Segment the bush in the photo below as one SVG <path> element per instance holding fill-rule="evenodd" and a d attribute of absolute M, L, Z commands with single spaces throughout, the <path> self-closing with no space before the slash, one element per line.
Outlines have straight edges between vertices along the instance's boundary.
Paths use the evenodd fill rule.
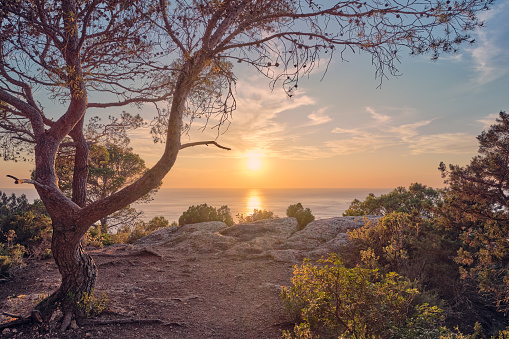
<path fill-rule="evenodd" d="M 418 183 L 414 183 L 407 189 L 403 187 L 399 187 L 387 194 L 383 194 L 377 198 L 372 192 L 367 196 L 365 200 L 361 202 L 357 199 L 353 200 L 350 206 L 343 214 L 343 216 L 381 215 L 382 216 L 394 212 L 400 212 L 412 214 L 417 214 L 428 217 L 432 217 L 436 206 L 442 201 L 442 191 L 434 189 Z"/>
<path fill-rule="evenodd" d="M 238 214 L 235 216 L 239 219 L 239 223 L 249 223 L 261 220 L 272 219 L 277 219 L 278 217 L 279 216 L 273 214 L 275 213 L 271 211 L 254 209 L 252 214 L 244 216 L 243 214 Z"/>
<path fill-rule="evenodd" d="M 114 243 L 133 243 L 137 240 L 154 232 L 160 229 L 172 226 L 177 226 L 176 223 L 169 224 L 169 221 L 162 216 L 156 216 L 148 222 L 140 221 L 136 222 L 133 226 L 125 225 L 122 229 L 118 230 L 116 234 L 108 234 L 110 239 Z"/>
<path fill-rule="evenodd" d="M 191 224 L 203 222 L 214 221 L 219 221 L 223 222 L 227 225 L 230 226 L 234 224 L 233 219 L 230 214 L 230 211 L 227 205 L 222 206 L 218 209 L 215 208 L 206 204 L 201 204 L 203 205 L 190 206 L 187 211 L 183 212 L 179 219 L 179 225 L 182 226 L 186 224 Z"/>
<path fill-rule="evenodd" d="M 0 277 L 7 275 L 13 264 L 10 258 L 10 256 L 6 255 L 0 255 Z M 1 247 L 0 249 L 1 251 Z"/>
<path fill-rule="evenodd" d="M 28 256 L 34 258 L 43 258 L 51 255 L 51 238 L 52 234 L 51 221 L 44 206 L 40 200 L 35 200 L 33 204 L 29 203 L 25 195 L 17 197 L 13 194 L 8 196 L 0 191 L 0 275 L 7 275 L 10 269 L 23 265 L 23 259 Z"/>
<path fill-rule="evenodd" d="M 86 318 L 90 318 L 95 317 L 101 315 L 103 311 L 104 311 L 109 300 L 106 294 L 103 292 L 100 297 L 96 297 L 95 290 L 90 293 L 84 292 L 81 296 L 78 301 L 77 306 L 80 310 L 80 311 Z"/>
<path fill-rule="evenodd" d="M 314 333 L 324 337 L 344 338 L 438 338 L 444 329 L 440 325 L 442 318 L 440 309 L 425 304 L 413 306 L 414 297 L 419 294 L 409 281 L 395 273 L 381 275 L 376 269 L 346 268 L 336 254 L 332 254 L 328 259 L 320 261 L 321 267 L 306 262 L 302 265 L 294 267 L 293 285 L 289 288 L 283 287 L 281 297 L 294 322 L 301 323 L 295 330 L 299 338 L 312 338 Z M 286 338 L 291 336 L 286 332 Z"/>
<path fill-rule="evenodd" d="M 301 203 L 298 203 L 294 205 L 291 205 L 287 208 L 286 213 L 288 217 L 295 217 L 297 220 L 299 227 L 300 230 L 304 229 L 309 223 L 315 220 L 315 218 L 312 214 L 310 209 L 308 208 L 304 209 Z"/>

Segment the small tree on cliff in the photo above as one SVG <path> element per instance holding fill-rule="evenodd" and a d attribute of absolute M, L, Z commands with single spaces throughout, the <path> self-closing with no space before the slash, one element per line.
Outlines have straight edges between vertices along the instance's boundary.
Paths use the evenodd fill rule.
<path fill-rule="evenodd" d="M 29 143 L 34 155 L 36 168 L 34 180 L 17 180 L 33 184 L 47 208 L 53 223 L 53 254 L 62 276 L 61 286 L 40 307 L 45 319 L 59 303 L 65 315 L 61 328 L 67 327 L 76 311 L 75 302 L 83 292 L 92 292 L 97 274 L 93 260 L 81 249 L 80 240 L 93 223 L 135 201 L 157 186 L 172 167 L 180 150 L 192 146 L 217 143 L 210 141 L 181 144 L 182 131 L 198 116 L 215 117 L 220 127 L 228 122 L 235 105 L 232 88 L 234 81 L 232 61 L 250 64 L 275 82 L 280 81 L 289 96 L 293 95 L 301 76 L 309 74 L 323 57 L 337 54 L 342 59 L 349 51 L 370 53 L 378 76 L 382 77 L 395 72 L 401 50 L 406 47 L 411 54 L 429 53 L 436 59 L 441 52 L 454 52 L 458 44 L 469 39 L 468 32 L 481 24 L 476 19 L 477 12 L 487 7 L 491 0 L 439 1 L 373 1 L 207 0 L 144 1 L 88 0 L 5 0 L 0 3 L 0 126 L 3 132 L 1 141 L 5 158 L 12 159 Z M 165 148 L 159 161 L 140 178 L 116 193 L 89 204 L 86 198 L 87 166 L 89 148 L 84 131 L 84 117 L 87 110 L 164 102 L 168 102 L 168 109 L 159 113 L 152 131 L 157 140 L 165 142 Z M 75 149 L 71 200 L 60 191 L 55 170 L 55 155 L 68 135 Z M 40 102 L 43 94 L 59 103 L 54 109 L 46 110 Z"/>

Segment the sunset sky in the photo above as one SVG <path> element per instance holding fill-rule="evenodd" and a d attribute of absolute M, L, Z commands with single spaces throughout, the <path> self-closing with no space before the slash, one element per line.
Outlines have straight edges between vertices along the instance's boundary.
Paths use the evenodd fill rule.
<path fill-rule="evenodd" d="M 419 182 L 435 187 L 444 186 L 437 168 L 440 162 L 464 165 L 478 152 L 476 136 L 491 124 L 501 110 L 509 112 L 509 1 L 499 1 L 490 12 L 483 13 L 486 24 L 484 29 L 474 33 L 476 44 L 463 46 L 458 54 L 445 56 L 433 63 L 428 56 L 403 57 L 399 69 L 402 76 L 385 78 L 380 89 L 369 55 L 349 55 L 346 63 L 337 58 L 331 63 L 322 81 L 324 67 L 318 68 L 311 76 L 299 82 L 299 91 L 290 100 L 277 85 L 272 92 L 268 80 L 249 68 L 236 68 L 237 81 L 236 92 L 237 107 L 230 128 L 216 140 L 233 150 L 227 151 L 210 146 L 195 147 L 182 150 L 175 166 L 163 182 L 163 187 L 226 188 L 297 188 L 314 187 L 347 188 L 393 188 Z M 160 144 L 154 144 L 147 128 L 131 132 L 131 146 L 150 166 L 156 162 L 164 147 Z M 6 163 L 1 161 L 0 188 L 16 187 L 5 175 L 11 174 L 28 179 L 33 163 Z M 209 129 L 202 133 L 197 123 L 183 142 L 215 139 L 218 131 Z M 152 107 L 146 106 L 140 111 L 131 107 L 130 112 L 139 113 L 149 121 L 155 114 Z M 106 118 L 111 112 L 89 110 L 87 117 L 103 114 Z"/>

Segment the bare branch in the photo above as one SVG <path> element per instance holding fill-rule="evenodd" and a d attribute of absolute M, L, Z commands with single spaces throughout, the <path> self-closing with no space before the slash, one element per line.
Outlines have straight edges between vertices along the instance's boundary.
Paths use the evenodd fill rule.
<path fill-rule="evenodd" d="M 219 148 L 227 150 L 231 150 L 231 148 L 226 147 L 219 144 L 215 141 L 200 141 L 202 142 L 197 142 L 187 143 L 180 146 L 180 148 L 181 150 L 185 148 L 197 146 L 201 145 L 205 145 L 207 146 L 211 144 L 216 146 Z"/>
<path fill-rule="evenodd" d="M 6 176 L 11 178 L 15 180 L 14 184 L 25 184 L 23 183 L 33 184 L 34 186 L 38 186 L 43 187 L 39 183 L 33 180 L 29 179 L 19 179 L 11 175 L 6 175 Z"/>

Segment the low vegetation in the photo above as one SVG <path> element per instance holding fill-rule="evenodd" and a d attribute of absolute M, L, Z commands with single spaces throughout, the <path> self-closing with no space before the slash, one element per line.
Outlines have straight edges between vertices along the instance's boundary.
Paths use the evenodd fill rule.
<path fill-rule="evenodd" d="M 41 201 L 37 200 L 31 205 L 24 194 L 17 198 L 13 193 L 10 197 L 4 193 L 0 192 L 0 277 L 7 277 L 10 273 L 12 269 L 23 266 L 25 258 L 34 258 L 38 259 L 47 257 L 51 255 L 50 247 L 51 243 L 51 222 Z"/>
<path fill-rule="evenodd" d="M 437 190 L 418 183 L 412 184 L 408 189 L 400 187 L 387 194 L 377 197 L 373 194 L 368 195 L 364 201 L 354 200 L 344 216 L 379 215 L 378 221 L 349 232 L 351 242 L 341 250 L 342 263 L 335 257 L 315 265 L 308 263 L 295 268 L 292 288 L 283 290 L 282 296 L 297 325 L 292 336 L 299 338 L 331 337 L 356 338 L 509 338 L 507 315 L 509 308 L 509 244 L 506 237 L 509 232 L 509 200 L 506 195 L 509 188 L 509 115 L 501 111 L 498 122 L 479 136 L 479 154 L 465 167 L 441 164 L 439 168 L 447 185 L 446 189 Z M 408 308 L 395 308 L 394 300 L 406 301 Z M 416 289 L 411 293 L 404 288 L 400 284 Z M 379 290 L 377 283 L 388 286 Z M 446 327 L 441 327 L 442 318 Z M 381 318 L 371 318 L 375 314 Z"/>
<path fill-rule="evenodd" d="M 415 304 L 414 299 L 420 293 L 409 280 L 395 273 L 382 274 L 378 270 L 358 267 L 346 268 L 339 257 L 333 254 L 327 260 L 320 260 L 321 267 L 306 262 L 300 266 L 295 266 L 291 288 L 282 288 L 281 297 L 294 322 L 298 324 L 294 330 L 297 338 L 310 338 L 315 337 L 336 338 L 438 338 L 445 328 L 441 327 L 442 312 L 438 307 L 425 304 Z M 283 337 L 292 338 L 291 334 L 286 332 Z"/>
<path fill-rule="evenodd" d="M 0 192 L 0 279 L 8 278 L 17 268 L 24 266 L 28 259 L 42 259 L 51 257 L 51 243 L 52 231 L 50 219 L 41 201 L 37 199 L 31 204 L 24 194 L 18 197 L 14 194 L 9 196 L 4 193 Z M 98 225 L 91 227 L 84 237 L 84 245 L 100 247 L 117 243 L 130 243 L 159 229 L 170 226 L 177 226 L 175 222 L 171 224 L 163 216 L 158 216 L 147 222 L 138 219 L 131 224 L 126 224 L 116 231 L 109 229 L 105 231 L 103 225 Z"/>
<path fill-rule="evenodd" d="M 278 216 L 274 214 L 274 212 L 266 210 L 262 210 L 254 209 L 252 214 L 244 216 L 243 214 L 237 214 L 236 216 L 238 220 L 239 223 L 249 223 L 261 220 L 273 219 L 277 219 L 279 217 Z"/>
<path fill-rule="evenodd" d="M 304 209 L 301 203 L 298 203 L 294 205 L 291 205 L 287 208 L 286 213 L 288 217 L 295 217 L 298 223 L 299 229 L 300 230 L 305 229 L 306 225 L 315 220 L 314 214 L 313 216 L 309 208 Z"/>
<path fill-rule="evenodd" d="M 230 226 L 234 224 L 233 218 L 231 216 L 228 206 L 222 206 L 217 209 L 213 207 L 206 204 L 200 204 L 202 205 L 190 206 L 180 217 L 178 223 L 181 227 L 186 224 L 191 224 L 203 222 L 214 221 L 220 221 L 225 223 L 226 225 Z"/>

